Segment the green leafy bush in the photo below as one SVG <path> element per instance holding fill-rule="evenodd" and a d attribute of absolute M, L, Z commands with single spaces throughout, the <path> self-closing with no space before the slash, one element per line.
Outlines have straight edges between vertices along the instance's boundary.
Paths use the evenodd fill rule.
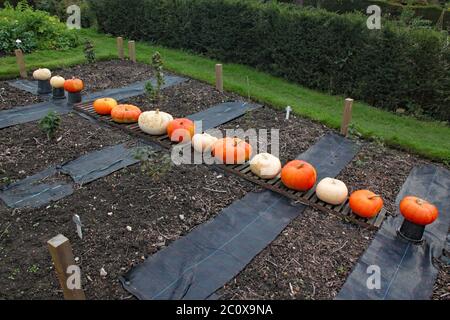
<path fill-rule="evenodd" d="M 385 21 L 381 30 L 369 30 L 366 24 L 367 16 L 354 13 L 342 15 L 318 9 L 308 9 L 286 4 L 262 3 L 258 1 L 216 0 L 96 0 L 90 3 L 96 13 L 100 29 L 108 33 L 156 42 L 170 47 L 187 49 L 225 61 L 250 65 L 270 73 L 296 82 L 307 87 L 366 101 L 374 106 L 394 111 L 400 108 L 411 110 L 420 110 L 429 115 L 445 120 L 450 120 L 450 52 L 445 35 L 432 30 L 403 27 L 397 23 Z M 117 16 L 131 17 L 117 23 Z"/>
<path fill-rule="evenodd" d="M 15 8 L 7 4 L 4 9 L 0 9 L 0 53 L 6 54 L 11 53 L 14 49 L 19 48 L 27 53 L 37 49 L 66 49 L 77 46 L 80 43 L 76 32 L 72 30 L 68 30 L 65 24 L 60 22 L 58 18 L 51 16 L 46 12 L 38 10 L 33 10 L 29 5 L 24 2 L 20 2 Z"/>
<path fill-rule="evenodd" d="M 61 120 L 60 116 L 55 112 L 51 111 L 39 122 L 39 126 L 42 131 L 47 135 L 48 140 L 51 140 L 54 136 L 58 129 L 59 129 Z"/>

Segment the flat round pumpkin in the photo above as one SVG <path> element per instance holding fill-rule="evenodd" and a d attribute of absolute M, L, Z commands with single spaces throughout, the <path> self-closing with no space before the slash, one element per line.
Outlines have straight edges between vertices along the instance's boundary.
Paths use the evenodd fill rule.
<path fill-rule="evenodd" d="M 110 115 L 113 108 L 117 106 L 118 104 L 116 100 L 111 98 L 100 98 L 102 99 L 97 99 L 93 104 L 94 109 L 98 115 Z"/>
<path fill-rule="evenodd" d="M 111 117 L 114 122 L 121 123 L 133 123 L 138 122 L 139 117 L 142 112 L 137 106 L 124 104 L 123 105 L 119 105 L 113 108 L 111 112 Z"/>
<path fill-rule="evenodd" d="M 434 222 L 438 217 L 439 213 L 437 207 L 430 203 L 425 200 L 412 196 L 408 196 L 403 199 L 400 204 L 400 211 L 404 218 L 409 221 L 417 225 L 425 226 L 430 224 Z"/>

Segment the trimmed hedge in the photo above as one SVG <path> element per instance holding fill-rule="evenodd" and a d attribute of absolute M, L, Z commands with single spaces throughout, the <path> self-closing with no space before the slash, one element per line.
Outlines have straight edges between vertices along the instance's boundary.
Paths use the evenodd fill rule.
<path fill-rule="evenodd" d="M 411 111 L 420 111 L 439 119 L 450 120 L 450 51 L 442 34 L 428 30 L 401 28 L 393 23 L 385 23 L 382 30 L 369 30 L 366 25 L 367 17 L 357 14 L 340 15 L 322 10 L 301 8 L 287 4 L 261 3 L 257 1 L 219 0 L 92 0 L 91 5 L 97 16 L 99 27 L 103 32 L 155 42 L 171 47 L 188 49 L 220 60 L 251 65 L 270 73 L 299 83 L 307 87 L 360 99 L 378 107 L 394 111 L 398 108 L 405 108 Z"/>
<path fill-rule="evenodd" d="M 393 17 L 399 17 L 404 9 L 407 8 L 413 10 L 417 16 L 430 21 L 432 25 L 436 25 L 442 14 L 443 8 L 438 5 L 437 2 L 428 4 L 413 4 L 405 5 L 398 1 L 398 2 L 382 0 L 304 0 L 303 3 L 306 6 L 310 6 L 319 7 L 333 12 L 346 13 L 355 11 L 359 11 L 365 13 L 368 6 L 373 5 L 377 5 L 381 7 L 383 16 L 389 15 Z M 450 9 L 447 9 L 444 13 L 443 29 L 450 30 Z M 279 2 L 298 3 L 296 0 L 278 0 Z"/>

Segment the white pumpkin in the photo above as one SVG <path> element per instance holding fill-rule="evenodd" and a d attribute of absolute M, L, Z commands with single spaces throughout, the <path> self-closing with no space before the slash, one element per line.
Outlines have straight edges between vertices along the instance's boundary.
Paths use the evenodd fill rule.
<path fill-rule="evenodd" d="M 148 134 L 153 135 L 162 135 L 167 133 L 167 127 L 169 123 L 174 119 L 170 114 L 157 110 L 153 111 L 144 112 L 140 115 L 138 123 L 141 130 Z"/>
<path fill-rule="evenodd" d="M 217 138 L 206 133 L 202 133 L 204 134 L 195 134 L 192 139 L 192 143 L 194 150 L 200 153 L 210 152 L 211 151 L 213 146 L 218 140 Z"/>
<path fill-rule="evenodd" d="M 44 80 L 42 81 L 48 80 L 52 77 L 50 76 L 52 75 L 50 70 L 45 68 L 41 69 L 42 68 L 35 70 L 33 73 L 33 78 L 36 80 Z"/>
<path fill-rule="evenodd" d="M 62 88 L 64 87 L 65 79 L 63 77 L 59 76 L 54 76 L 50 79 L 50 83 L 53 88 Z"/>
<path fill-rule="evenodd" d="M 272 179 L 278 176 L 282 170 L 282 166 L 280 160 L 276 157 L 270 154 L 266 153 L 262 153 L 255 156 L 250 162 L 250 167 L 252 172 L 256 175 L 262 179 Z"/>
<path fill-rule="evenodd" d="M 330 178 L 326 178 L 321 180 L 317 186 L 316 190 L 316 194 L 319 199 L 329 204 L 336 205 L 342 204 L 348 197 L 349 192 L 346 184 L 342 181 L 335 179 Z"/>

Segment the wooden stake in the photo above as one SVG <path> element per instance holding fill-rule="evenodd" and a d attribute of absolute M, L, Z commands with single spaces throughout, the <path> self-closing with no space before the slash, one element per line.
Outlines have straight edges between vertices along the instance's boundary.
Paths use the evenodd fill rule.
<path fill-rule="evenodd" d="M 136 63 L 136 56 L 135 41 L 130 41 L 128 42 L 129 48 L 129 57 L 132 62 Z"/>
<path fill-rule="evenodd" d="M 84 292 L 81 288 L 77 289 L 69 289 L 67 279 L 68 281 L 68 276 L 67 271 L 68 267 L 72 266 L 76 266 L 75 260 L 73 255 L 72 248 L 69 241 L 64 235 L 59 235 L 48 241 L 48 248 L 50 252 L 60 284 L 63 290 L 64 298 L 67 300 L 85 300 L 86 298 Z"/>
<path fill-rule="evenodd" d="M 345 101 L 344 111 L 343 116 L 341 128 L 341 133 L 343 136 L 347 136 L 348 134 L 348 130 L 351 122 L 352 116 L 352 112 L 353 104 L 354 100 L 349 98 L 348 97 Z"/>
<path fill-rule="evenodd" d="M 16 49 L 15 52 L 17 63 L 19 68 L 20 76 L 23 78 L 27 78 L 27 74 L 26 67 L 22 50 L 20 49 Z"/>
<path fill-rule="evenodd" d="M 223 92 L 223 68 L 222 64 L 216 64 L 215 71 L 216 69 L 216 89 L 221 92 Z"/>
<path fill-rule="evenodd" d="M 124 41 L 122 37 L 118 37 L 117 40 L 118 55 L 119 59 L 124 60 L 125 57 L 124 52 Z"/>

